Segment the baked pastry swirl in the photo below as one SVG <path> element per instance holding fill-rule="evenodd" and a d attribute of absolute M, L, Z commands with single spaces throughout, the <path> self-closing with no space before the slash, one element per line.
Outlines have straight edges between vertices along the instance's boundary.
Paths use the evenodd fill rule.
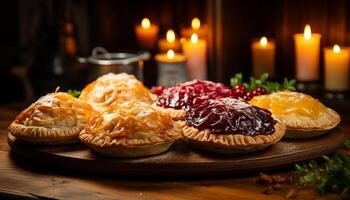
<path fill-rule="evenodd" d="M 286 91 L 274 93 L 271 94 L 254 97 L 249 103 L 256 106 L 270 110 L 273 114 L 285 124 L 287 128 L 287 131 L 285 137 L 290 138 L 308 138 L 318 136 L 323 134 L 335 127 L 340 123 L 340 117 L 338 113 L 331 109 L 326 107 L 318 100 L 308 95 L 296 92 Z"/>
<path fill-rule="evenodd" d="M 135 78 L 135 76 L 124 73 L 116 74 L 110 73 L 100 77 L 96 80 L 85 87 L 82 91 L 79 99 L 87 102 L 92 105 L 95 110 L 102 112 L 106 111 L 110 107 L 117 105 L 122 102 L 134 99 L 140 101 L 147 103 L 152 104 L 156 98 L 140 81 Z"/>
<path fill-rule="evenodd" d="M 183 132 L 183 136 L 191 143 L 203 149 L 223 153 L 234 153 L 248 151 L 252 151 L 264 148 L 280 140 L 285 132 L 285 126 L 272 117 L 271 113 L 267 110 L 252 106 L 245 102 L 231 98 L 221 98 L 223 99 L 210 100 L 202 104 L 196 104 L 187 112 L 182 123 Z"/>
<path fill-rule="evenodd" d="M 14 121 L 9 127 L 10 134 L 20 140 L 27 142 L 38 144 L 63 144 L 77 142 L 79 141 L 78 136 L 84 125 L 90 116 L 95 112 L 90 105 L 77 99 L 67 93 L 61 92 L 46 94 L 19 114 Z"/>
<path fill-rule="evenodd" d="M 105 113 L 93 116 L 85 126 L 79 137 L 81 141 L 96 151 L 109 156 L 118 157 L 136 157 L 157 154 L 165 151 L 170 147 L 173 142 L 181 136 L 181 129 L 178 123 L 173 121 L 169 114 L 161 111 L 155 106 L 134 100 L 130 100 L 120 104 L 116 107 L 105 112 Z"/>

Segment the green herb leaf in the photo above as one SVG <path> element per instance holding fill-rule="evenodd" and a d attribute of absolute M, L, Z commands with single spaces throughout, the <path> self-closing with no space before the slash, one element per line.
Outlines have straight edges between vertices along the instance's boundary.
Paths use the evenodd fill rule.
<path fill-rule="evenodd" d="M 348 140 L 345 140 L 344 145 L 345 147 L 350 149 L 350 139 L 346 139 Z"/>
<path fill-rule="evenodd" d="M 75 89 L 71 90 L 73 89 L 70 89 L 66 92 L 69 94 L 74 97 L 78 98 L 80 96 L 81 92 L 81 91 Z"/>
<path fill-rule="evenodd" d="M 302 164 L 295 164 L 296 171 L 295 173 L 299 175 L 299 184 L 303 186 L 311 185 L 315 185 L 317 190 L 320 194 L 324 194 L 328 192 L 332 192 L 341 193 L 350 197 L 350 157 L 346 155 L 337 153 L 331 156 L 322 156 L 324 161 L 320 164 L 313 160 Z"/>
<path fill-rule="evenodd" d="M 291 90 L 293 91 L 297 89 L 295 87 L 296 81 L 295 79 L 288 80 L 286 77 L 282 83 L 268 81 L 269 76 L 267 72 L 263 74 L 257 79 L 251 76 L 248 83 L 243 83 L 243 76 L 240 72 L 230 79 L 230 80 L 231 84 L 231 87 L 235 87 L 238 84 L 243 84 L 247 92 L 251 91 L 259 87 L 265 87 L 269 94 L 270 93 L 286 90 Z"/>

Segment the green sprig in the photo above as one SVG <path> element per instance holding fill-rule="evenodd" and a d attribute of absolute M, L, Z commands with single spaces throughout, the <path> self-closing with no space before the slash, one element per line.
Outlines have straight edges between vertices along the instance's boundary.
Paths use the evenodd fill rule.
<path fill-rule="evenodd" d="M 320 194 L 324 194 L 328 192 L 334 192 L 349 196 L 350 198 L 350 157 L 344 154 L 336 153 L 330 157 L 326 156 L 322 156 L 324 162 L 320 164 L 313 160 L 302 164 L 295 164 L 296 172 L 299 176 L 299 183 L 301 186 L 314 185 L 316 186 L 317 190 Z"/>
<path fill-rule="evenodd" d="M 243 84 L 245 88 L 247 91 L 251 91 L 259 87 L 263 87 L 270 93 L 286 90 L 296 90 L 295 86 L 296 82 L 296 80 L 294 79 L 288 80 L 286 77 L 283 82 L 284 83 L 272 82 L 268 80 L 269 76 L 267 72 L 263 74 L 257 79 L 253 77 L 250 77 L 250 79 L 249 83 L 245 82 L 243 82 L 243 76 L 240 72 L 230 79 L 231 85 L 231 87 L 235 87 L 238 84 Z"/>
<path fill-rule="evenodd" d="M 66 92 L 69 94 L 74 97 L 78 98 L 80 96 L 81 92 L 81 91 L 74 89 L 70 89 Z"/>

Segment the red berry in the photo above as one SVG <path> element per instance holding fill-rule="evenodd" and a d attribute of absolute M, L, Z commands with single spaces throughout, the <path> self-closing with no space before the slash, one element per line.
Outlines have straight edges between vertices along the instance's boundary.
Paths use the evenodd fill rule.
<path fill-rule="evenodd" d="M 233 92 L 233 94 L 236 98 L 241 97 L 245 94 L 244 90 L 240 89 L 234 89 Z"/>
<path fill-rule="evenodd" d="M 165 88 L 166 87 L 159 85 L 161 86 L 156 86 L 152 87 L 151 92 L 159 96 L 160 95 L 162 94 Z"/>
<path fill-rule="evenodd" d="M 259 87 L 255 89 L 257 90 L 256 91 L 260 93 L 260 95 L 266 94 L 267 92 L 266 88 L 264 87 Z"/>
<path fill-rule="evenodd" d="M 245 88 L 243 84 L 238 84 L 233 88 L 235 89 L 239 89 L 245 91 Z"/>

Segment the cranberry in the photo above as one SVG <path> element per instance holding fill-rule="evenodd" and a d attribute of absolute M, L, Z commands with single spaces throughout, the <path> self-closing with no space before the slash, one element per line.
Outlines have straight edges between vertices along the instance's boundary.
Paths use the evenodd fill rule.
<path fill-rule="evenodd" d="M 243 84 L 238 84 L 236 85 L 235 85 L 234 89 L 237 89 L 245 91 L 245 88 Z"/>
<path fill-rule="evenodd" d="M 164 86 L 158 85 L 160 86 L 155 86 L 151 88 L 151 92 L 159 96 L 160 95 L 162 94 L 165 88 Z"/>
<path fill-rule="evenodd" d="M 209 129 L 214 133 L 223 134 L 240 134 L 252 136 L 263 134 L 267 135 L 271 134 L 275 131 L 274 126 L 276 122 L 272 117 L 270 111 L 253 106 L 245 102 L 231 98 L 223 98 L 219 99 L 213 99 L 203 102 L 200 104 L 195 104 L 186 114 L 184 118 L 187 125 L 194 127 L 200 130 Z"/>
<path fill-rule="evenodd" d="M 267 92 L 266 88 L 264 87 L 259 87 L 255 89 L 256 91 L 260 93 L 260 95 L 266 94 Z"/>
<path fill-rule="evenodd" d="M 233 91 L 234 95 L 236 98 L 243 97 L 245 93 L 246 92 L 242 89 L 234 89 Z"/>
<path fill-rule="evenodd" d="M 168 108 L 181 109 L 188 110 L 194 104 L 198 104 L 203 103 L 211 99 L 216 99 L 220 98 L 229 97 L 235 98 L 236 96 L 235 91 L 220 83 L 215 83 L 210 81 L 194 80 L 180 84 L 178 84 L 172 87 L 164 89 L 162 93 L 158 98 L 156 104 L 159 106 Z"/>

